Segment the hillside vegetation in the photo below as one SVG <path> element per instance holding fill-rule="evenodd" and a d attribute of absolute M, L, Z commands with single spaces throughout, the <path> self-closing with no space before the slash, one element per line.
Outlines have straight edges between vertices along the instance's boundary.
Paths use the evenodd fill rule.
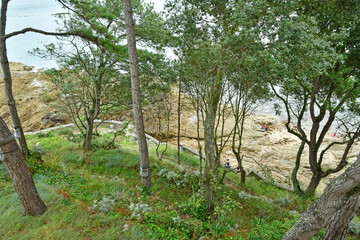
<path fill-rule="evenodd" d="M 199 163 L 197 158 L 187 153 L 181 152 L 181 166 L 176 163 L 176 150 L 170 149 L 162 161 L 157 160 L 154 149 L 150 149 L 151 156 L 152 182 L 151 193 L 141 188 L 141 180 L 139 176 L 139 159 L 136 141 L 122 136 L 115 144 L 109 145 L 112 135 L 107 133 L 94 139 L 94 151 L 88 152 L 81 150 L 78 136 L 72 130 L 63 128 L 45 134 L 41 133 L 27 137 L 33 153 L 27 160 L 30 169 L 34 177 L 37 188 L 49 209 L 44 215 L 36 217 L 21 215 L 22 209 L 5 168 L 1 164 L 0 191 L 0 235 L 4 239 L 178 239 L 279 239 L 294 223 L 301 212 L 305 210 L 312 200 L 301 198 L 294 194 L 277 188 L 250 175 L 245 186 L 239 187 L 239 175 L 233 172 L 228 173 L 223 184 L 217 184 L 213 215 L 208 219 L 206 212 L 206 202 L 200 197 L 199 178 Z M 356 232 L 357 218 L 353 224 L 353 231 Z"/>

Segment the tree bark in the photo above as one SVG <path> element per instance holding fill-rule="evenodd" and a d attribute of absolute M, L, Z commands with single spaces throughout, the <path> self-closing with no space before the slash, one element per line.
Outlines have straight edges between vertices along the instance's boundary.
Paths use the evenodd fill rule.
<path fill-rule="evenodd" d="M 215 125 L 217 114 L 218 106 L 220 99 L 222 87 L 222 72 L 218 68 L 216 73 L 210 81 L 211 86 L 207 97 L 207 109 L 205 119 L 203 120 L 204 134 L 205 156 L 206 156 L 205 163 L 205 174 L 204 172 L 207 209 L 209 215 L 212 207 L 212 200 L 214 189 L 215 179 L 217 167 L 216 163 L 217 159 L 217 156 L 215 148 L 216 147 L 215 132 Z"/>
<path fill-rule="evenodd" d="M 1 12 L 0 35 L 0 54 L 1 64 L 3 72 L 4 83 L 4 87 L 6 99 L 9 110 L 10 115 L 13 123 L 14 129 L 18 131 L 20 136 L 19 140 L 22 152 L 25 156 L 29 155 L 29 151 L 27 145 L 21 122 L 17 112 L 15 101 L 12 91 L 12 80 L 7 53 L 5 34 L 6 24 L 6 19 L 7 7 L 9 0 L 2 0 Z"/>
<path fill-rule="evenodd" d="M 359 208 L 360 202 L 360 197 L 358 196 L 352 196 L 342 208 L 334 214 L 326 228 L 323 236 L 323 240 L 344 240 L 349 229 L 349 225 L 356 213 Z"/>
<path fill-rule="evenodd" d="M 290 230 L 283 236 L 282 240 L 305 240 L 310 239 L 320 231 L 333 216 L 338 211 L 343 207 L 352 196 L 359 196 L 359 192 L 353 193 L 354 188 L 357 187 L 360 182 L 360 153 L 355 163 L 350 166 L 345 172 L 328 184 L 323 193 L 317 200 L 312 203 L 306 211 L 304 211 L 298 220 Z"/>
<path fill-rule="evenodd" d="M 196 112 L 197 120 L 196 124 L 197 136 L 197 140 L 199 155 L 199 165 L 200 163 L 199 172 L 199 183 L 200 187 L 202 183 L 202 172 L 203 174 L 202 163 L 203 158 L 202 151 L 202 146 L 200 142 L 200 115 L 199 110 L 200 112 L 199 101 L 199 94 L 197 94 L 196 105 Z"/>
<path fill-rule="evenodd" d="M 244 185 L 246 181 L 246 173 L 244 167 L 242 165 L 242 158 L 241 161 L 241 165 L 239 166 L 240 168 L 240 174 L 241 178 L 240 185 Z"/>
<path fill-rule="evenodd" d="M 314 173 L 313 171 L 313 174 L 311 178 L 311 180 L 307 188 L 306 192 L 311 195 L 314 195 L 315 192 L 320 182 L 320 181 L 322 178 L 319 173 Z"/>
<path fill-rule="evenodd" d="M 212 113 L 214 112 L 210 109 L 207 113 L 204 122 L 204 130 L 205 152 L 206 157 L 205 162 L 205 172 L 204 174 L 205 180 L 206 195 L 207 209 L 209 214 L 211 210 L 211 205 L 212 197 L 214 189 L 214 185 L 215 179 L 214 180 L 215 172 L 215 163 L 216 161 L 214 145 L 215 145 L 214 132 L 216 113 Z"/>
<path fill-rule="evenodd" d="M 89 119 L 87 120 L 86 133 L 83 144 L 83 148 L 84 148 L 89 151 L 92 150 L 91 142 L 92 140 L 94 125 L 94 119 Z"/>
<path fill-rule="evenodd" d="M 137 54 L 135 36 L 134 25 L 134 21 L 132 15 L 132 9 L 130 0 L 123 0 L 124 13 L 127 36 L 128 47 L 131 77 L 132 93 L 133 106 L 135 122 L 136 129 L 138 140 L 139 151 L 140 157 L 140 174 L 142 178 L 142 185 L 148 189 L 150 188 L 151 184 L 150 161 L 149 162 L 148 150 L 145 133 L 144 126 L 141 101 L 140 82 L 138 68 L 138 58 Z"/>
<path fill-rule="evenodd" d="M 179 85 L 178 102 L 178 134 L 177 139 L 178 149 L 178 153 L 177 158 L 178 156 L 178 163 L 180 166 L 180 130 L 181 124 L 180 120 L 181 114 L 181 82 L 179 78 Z"/>
<path fill-rule="evenodd" d="M 1 148 L 5 156 L 5 160 L 3 162 L 9 173 L 18 196 L 21 203 L 23 207 L 25 215 L 41 215 L 45 212 L 47 208 L 44 203 L 41 199 L 38 193 L 29 170 L 17 144 L 16 140 L 14 139 L 11 141 L 2 145 L 1 142 L 12 137 L 12 135 L 10 131 L 3 120 L 0 116 L 0 142 Z"/>

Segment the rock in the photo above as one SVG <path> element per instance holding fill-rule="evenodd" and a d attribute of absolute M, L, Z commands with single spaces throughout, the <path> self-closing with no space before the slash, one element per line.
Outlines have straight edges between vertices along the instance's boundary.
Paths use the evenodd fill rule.
<path fill-rule="evenodd" d="M 52 122 L 59 124 L 65 124 L 66 120 L 66 118 L 60 114 L 56 112 L 52 112 L 54 113 L 47 113 L 41 120 L 45 122 L 45 123 Z"/>

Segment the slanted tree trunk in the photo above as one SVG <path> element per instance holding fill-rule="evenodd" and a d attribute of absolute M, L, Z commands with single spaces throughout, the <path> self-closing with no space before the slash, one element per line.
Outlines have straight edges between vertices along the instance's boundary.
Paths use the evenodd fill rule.
<path fill-rule="evenodd" d="M 6 125 L 3 119 L 0 116 L 0 146 L 5 156 L 5 160 L 3 162 L 9 173 L 18 196 L 21 203 L 23 207 L 25 215 L 41 215 L 45 212 L 47 208 L 44 203 L 41 199 L 34 184 L 32 177 L 30 173 L 27 165 L 20 151 L 16 141 L 12 136 L 11 132 Z M 12 139 L 11 141 L 5 141 L 10 139 Z"/>
<path fill-rule="evenodd" d="M 150 163 L 148 154 L 148 150 L 145 133 L 144 126 L 141 101 L 140 82 L 138 68 L 138 60 L 136 46 L 134 26 L 134 21 L 132 15 L 132 9 L 130 0 L 123 0 L 123 3 L 125 20 L 127 36 L 128 47 L 130 66 L 131 79 L 132 89 L 132 96 L 134 113 L 135 123 L 138 140 L 139 151 L 140 157 L 140 167 L 141 169 L 140 174 L 142 178 L 142 185 L 148 189 L 150 188 L 151 184 Z"/>
<path fill-rule="evenodd" d="M 323 236 L 323 240 L 344 240 L 349 229 L 349 225 L 356 213 L 359 208 L 360 202 L 360 196 L 352 196 L 342 208 L 334 214 L 326 228 Z"/>
<path fill-rule="evenodd" d="M 338 211 L 347 203 L 352 196 L 359 196 L 359 191 L 354 191 L 360 182 L 360 153 L 355 163 L 350 166 L 345 172 L 328 184 L 323 193 L 318 199 L 311 204 L 307 210 L 303 212 L 298 220 L 288 232 L 283 236 L 282 240 L 305 240 L 310 239 L 317 234 L 334 215 Z"/>
<path fill-rule="evenodd" d="M 0 35 L 0 54 L 1 64 L 3 72 L 4 83 L 4 87 L 6 99 L 9 110 L 10 115 L 13 123 L 14 128 L 19 132 L 20 136 L 19 140 L 22 152 L 25 156 L 29 155 L 29 151 L 27 145 L 27 144 L 20 119 L 18 115 L 12 91 L 12 80 L 7 53 L 5 34 L 6 24 L 6 18 L 7 8 L 9 0 L 2 0 L 1 12 Z"/>

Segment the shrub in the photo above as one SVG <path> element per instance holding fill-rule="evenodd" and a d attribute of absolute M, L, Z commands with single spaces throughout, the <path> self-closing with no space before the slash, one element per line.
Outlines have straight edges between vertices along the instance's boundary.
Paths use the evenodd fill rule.
<path fill-rule="evenodd" d="M 39 138 L 48 137 L 53 137 L 54 135 L 55 134 L 51 131 L 47 131 L 49 132 L 40 132 L 36 133 L 36 135 L 35 136 Z"/>
<path fill-rule="evenodd" d="M 59 128 L 55 130 L 55 133 L 58 135 L 64 136 L 73 134 L 73 129 L 69 128 Z"/>
<path fill-rule="evenodd" d="M 37 159 L 42 160 L 42 156 L 45 154 L 45 150 L 43 149 L 41 145 L 33 145 L 32 148 L 32 153 Z"/>
<path fill-rule="evenodd" d="M 135 217 L 139 220 L 143 217 L 145 213 L 152 210 L 152 209 L 148 204 L 136 203 L 138 204 L 131 203 L 129 207 L 130 210 L 132 214 L 131 217 Z"/>
<path fill-rule="evenodd" d="M 292 202 L 293 200 L 293 198 L 288 195 L 287 195 L 283 197 L 281 197 L 279 198 L 274 201 L 275 203 L 281 205 L 279 206 L 284 206 Z"/>
<path fill-rule="evenodd" d="M 349 225 L 349 229 L 351 233 L 352 232 L 354 234 L 358 235 L 360 232 L 360 222 L 356 221 L 351 221 Z"/>
<path fill-rule="evenodd" d="M 60 128 L 56 130 L 56 134 L 62 136 L 66 139 L 71 142 L 78 143 L 79 143 L 83 140 L 83 136 L 80 135 L 82 134 L 74 134 L 73 132 L 74 130 L 70 128 Z"/>
<path fill-rule="evenodd" d="M 224 195 L 223 199 L 217 203 L 214 209 L 213 217 L 217 220 L 222 220 L 224 219 L 237 209 L 242 208 L 242 207 L 239 202 L 238 202 L 233 199 L 228 195 Z"/>
<path fill-rule="evenodd" d="M 99 201 L 95 200 L 93 202 L 92 208 L 93 210 L 97 210 L 103 212 L 109 212 L 114 208 L 115 200 L 112 199 L 107 197 L 103 197 L 102 200 Z"/>
<path fill-rule="evenodd" d="M 198 196 L 195 194 L 188 199 L 188 200 L 178 206 L 183 214 L 187 214 L 192 216 L 200 220 L 204 221 L 208 220 L 207 206 L 206 201 L 203 196 Z"/>
<path fill-rule="evenodd" d="M 191 184 L 192 188 L 197 189 L 198 185 L 198 179 L 199 177 L 197 175 L 193 174 L 190 175 L 186 173 L 183 167 L 179 167 L 179 171 L 167 171 L 167 169 L 165 168 L 161 169 L 158 173 L 157 175 L 166 179 L 168 182 L 173 183 L 177 186 L 186 186 L 187 184 Z"/>
<path fill-rule="evenodd" d="M 98 137 L 96 136 L 94 136 L 92 140 L 91 145 L 93 150 L 105 149 L 106 150 L 115 149 L 117 148 L 116 143 L 108 134 Z"/>

